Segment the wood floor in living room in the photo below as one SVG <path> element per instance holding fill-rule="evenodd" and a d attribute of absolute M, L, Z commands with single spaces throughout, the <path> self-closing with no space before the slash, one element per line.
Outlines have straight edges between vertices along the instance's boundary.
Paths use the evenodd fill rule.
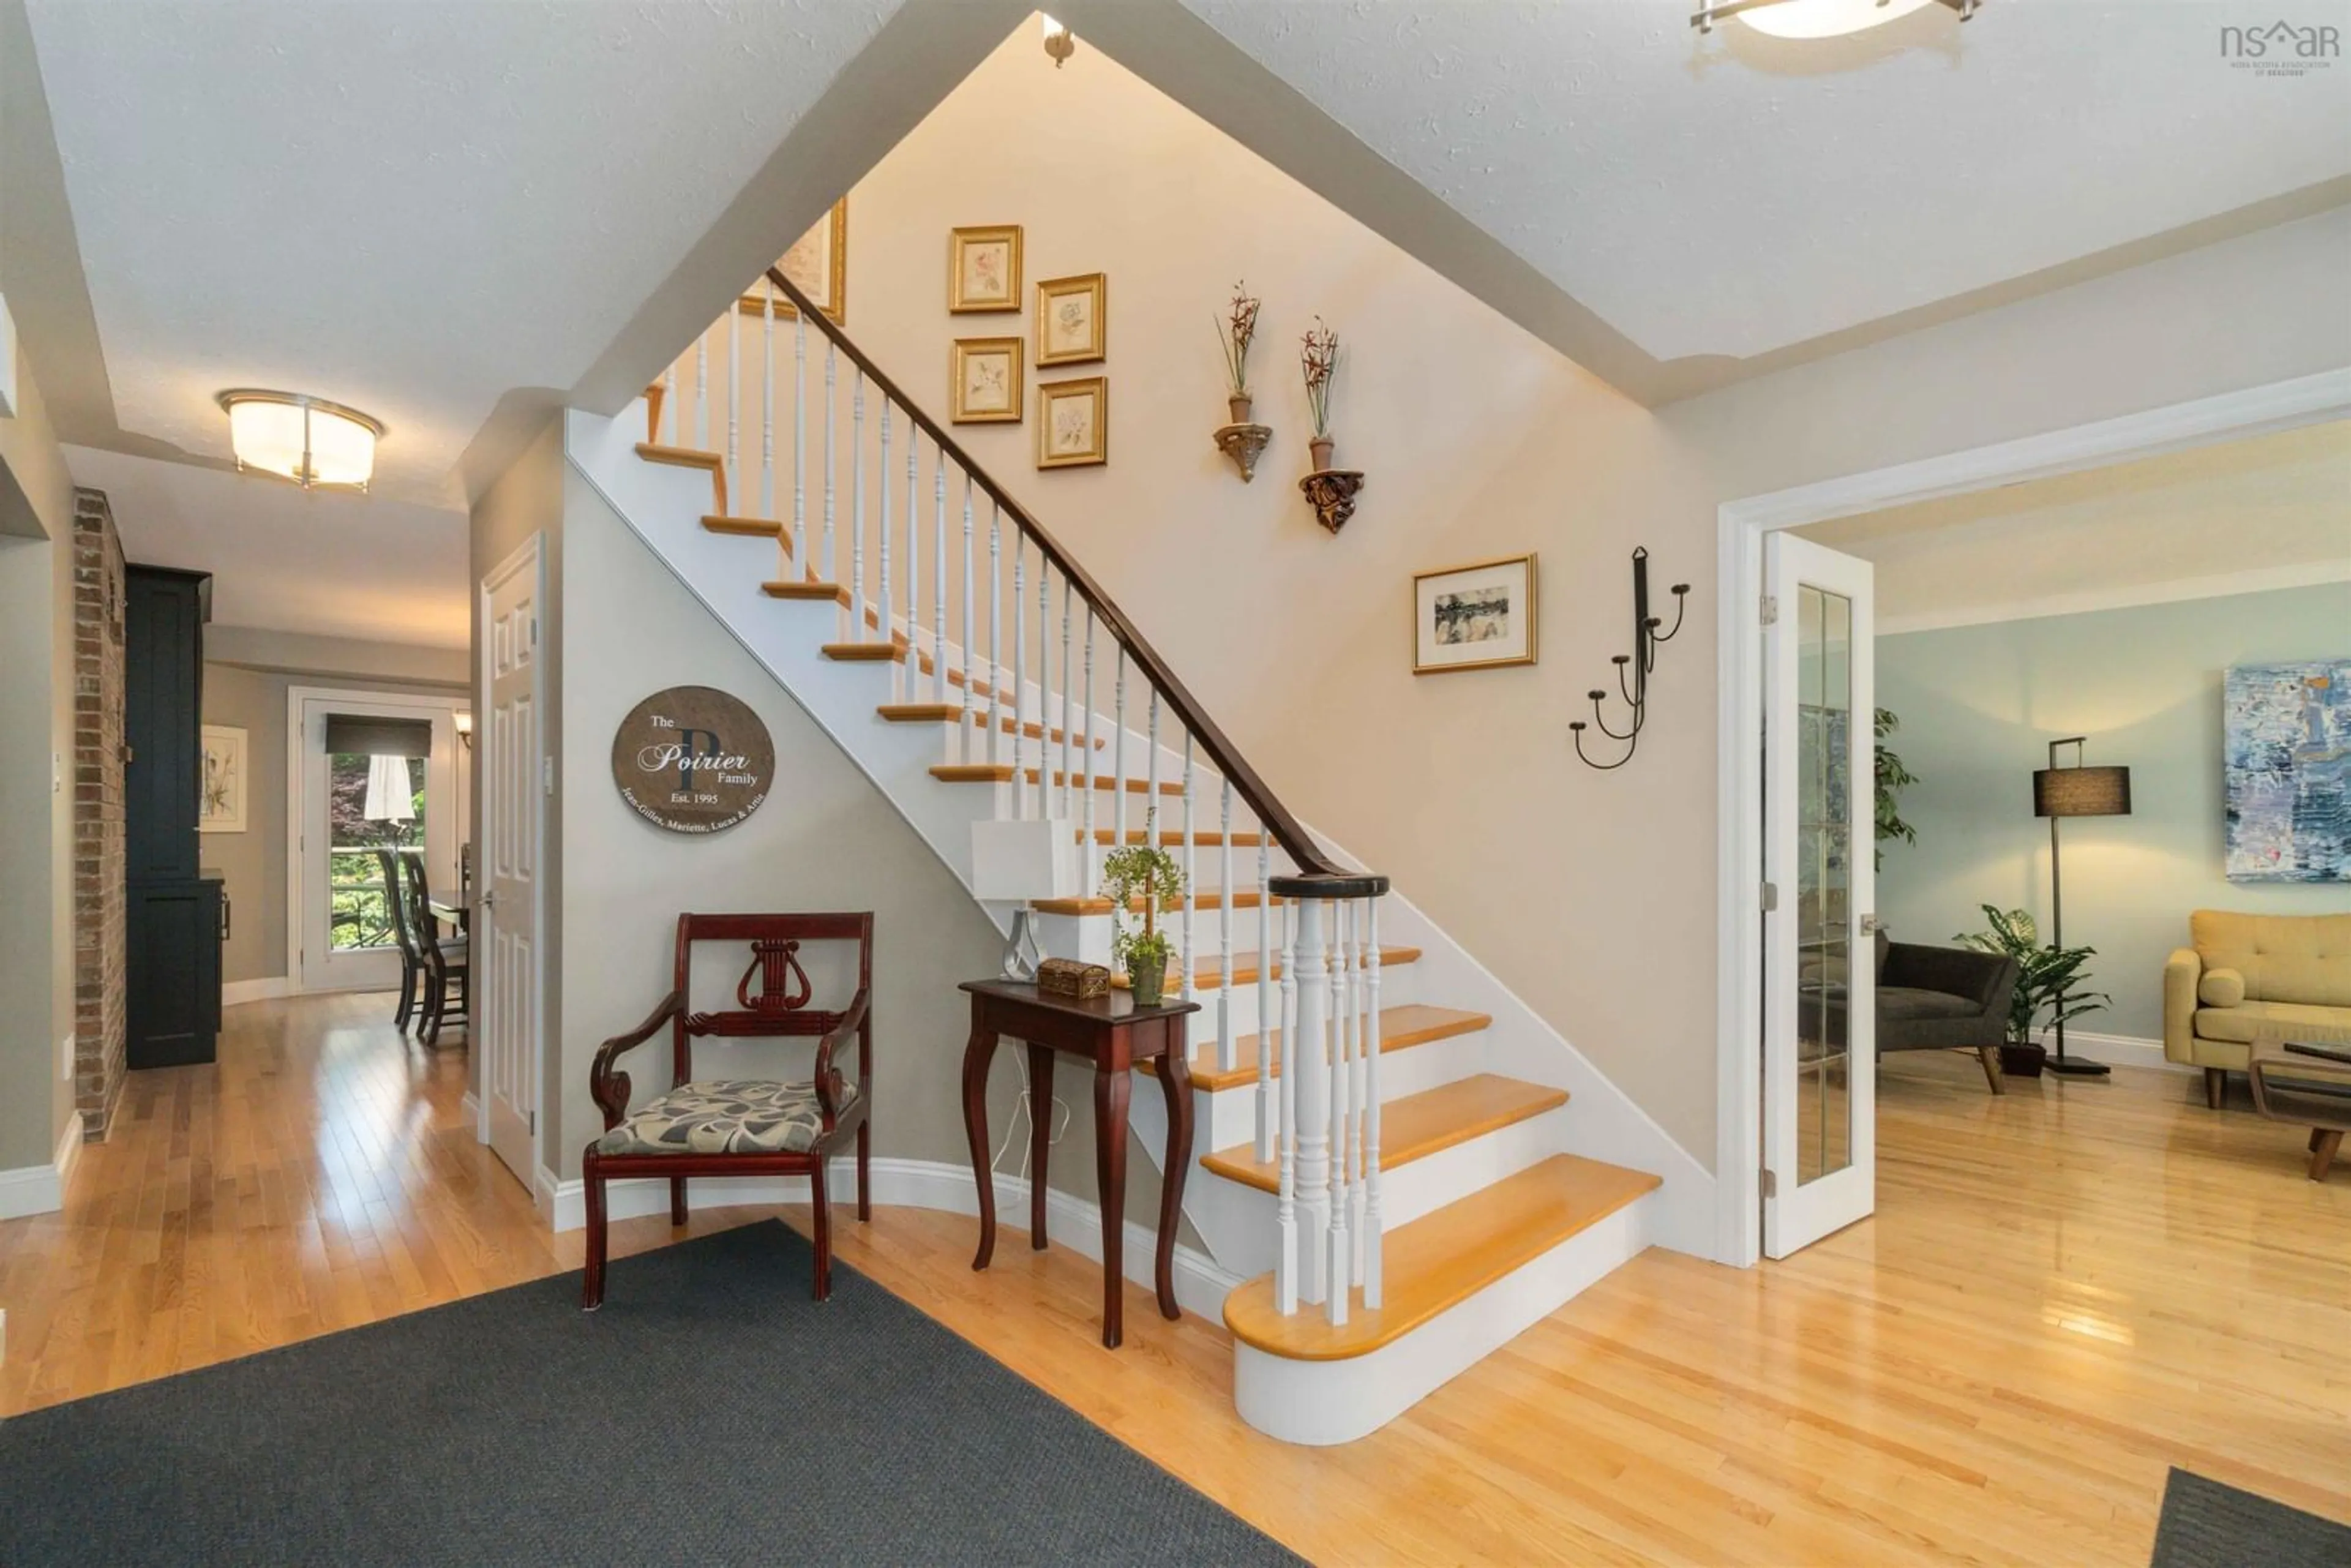
<path fill-rule="evenodd" d="M 841 1258 L 1307 1556 L 1329 1563 L 2147 1563 L 2166 1470 L 2171 1464 L 2351 1522 L 2351 1171 L 2322 1186 L 2304 1179 L 2303 1135 L 2253 1116 L 2238 1084 L 2229 1111 L 2206 1111 L 2199 1077 L 2125 1068 L 2110 1082 L 2016 1081 L 1995 1100 L 1970 1056 L 1915 1053 L 1881 1073 L 1879 1214 L 1787 1262 L 1739 1272 L 1652 1249 L 1368 1440 L 1332 1451 L 1288 1448 L 1243 1428 L 1230 1408 L 1230 1348 L 1219 1323 L 1161 1321 L 1137 1293 L 1119 1353 L 1097 1343 L 1099 1273 L 1071 1249 L 1002 1249 L 987 1275 L 969 1271 L 975 1220 L 902 1208 L 840 1227 Z M 110 1142 L 86 1149 L 62 1214 L 0 1223 L 0 1304 L 8 1313 L 0 1414 L 16 1413 L 579 1266 L 579 1235 L 551 1237 L 463 1119 L 464 1051 L 428 1053 L 391 1029 L 385 998 L 257 1003 L 232 1009 L 218 1067 L 136 1073 Z M 656 1218 L 615 1226 L 616 1252 L 662 1245 L 673 1232 Z M 695 1232 L 758 1217 L 747 1208 L 696 1216 Z"/>

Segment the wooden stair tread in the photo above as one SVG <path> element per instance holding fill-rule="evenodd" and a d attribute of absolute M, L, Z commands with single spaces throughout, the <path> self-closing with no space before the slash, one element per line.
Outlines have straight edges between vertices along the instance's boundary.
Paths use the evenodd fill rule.
<path fill-rule="evenodd" d="M 900 643 L 829 643 L 820 645 L 820 653 L 828 659 L 840 662 L 903 662 L 905 657 L 905 646 Z"/>
<path fill-rule="evenodd" d="M 1265 841 L 1263 835 L 1255 830 L 1230 833 L 1229 841 L 1236 847 L 1255 847 Z M 1228 836 L 1214 831 L 1198 831 L 1191 835 L 1191 843 L 1200 847 L 1221 846 Z M 1163 847 L 1181 847 L 1186 837 L 1180 830 L 1164 829 L 1157 833 L 1157 842 Z M 1099 828 L 1094 831 L 1092 841 L 1098 845 L 1111 845 L 1121 841 L 1114 828 Z M 1128 829 L 1123 841 L 1130 846 L 1145 843 L 1145 829 Z M 1076 831 L 1077 842 L 1086 842 L 1086 831 L 1081 828 Z"/>
<path fill-rule="evenodd" d="M 636 452 L 640 457 L 649 461 L 715 470 L 720 468 L 724 462 L 723 455 L 718 452 L 645 442 L 636 443 Z"/>
<path fill-rule="evenodd" d="M 1040 913 L 1081 916 L 1104 915 L 1113 912 L 1113 901 L 1102 897 L 1071 897 L 1031 901 L 1031 908 Z M 1216 892 L 1196 893 L 1193 906 L 1196 912 L 1219 910 L 1223 907 L 1225 894 Z M 1259 907 L 1263 896 L 1254 889 L 1233 894 L 1231 905 L 1237 909 Z M 1140 914 L 1144 902 L 1139 894 L 1129 901 L 1129 910 Z M 1270 902 L 1279 908 L 1287 902 L 1277 895 Z M 942 770 L 935 768 L 932 771 L 936 775 Z"/>
<path fill-rule="evenodd" d="M 721 534 L 762 538 L 781 540 L 783 537 L 783 525 L 778 520 L 756 517 L 705 514 L 702 518 L 702 525 L 706 531 Z"/>
<path fill-rule="evenodd" d="M 845 607 L 852 601 L 847 589 L 838 583 L 810 580 L 773 580 L 762 583 L 762 591 L 768 597 L 788 600 L 831 600 Z"/>
<path fill-rule="evenodd" d="M 953 704 L 885 704 L 877 706 L 876 712 L 885 721 L 895 723 L 954 723 L 960 722 L 964 710 Z M 1005 734 L 1019 733 L 1031 739 L 1049 737 L 1053 744 L 1061 744 L 1065 737 L 1058 728 L 1048 732 L 1033 722 L 1016 726 L 1016 720 L 1008 716 L 999 719 L 998 727 Z M 985 709 L 973 709 L 975 726 L 984 731 L 986 726 Z M 1108 745 L 1107 737 L 1097 737 L 1093 743 L 1098 749 Z"/>
<path fill-rule="evenodd" d="M 1092 778 L 1091 789 L 1097 790 L 1116 790 L 1119 783 L 1113 775 L 1096 775 Z M 1148 794 L 1152 789 L 1147 778 L 1130 778 L 1125 784 L 1126 792 Z M 1158 787 L 1160 795 L 1180 796 L 1186 792 L 1181 780 L 1163 780 Z M 1068 782 L 1069 775 L 1058 769 L 1051 774 L 1053 787 L 1061 788 Z M 1033 785 L 1038 781 L 1039 769 L 1032 767 L 1026 769 L 1028 782 Z M 1081 773 L 1076 779 L 1080 788 L 1086 787 L 1087 776 Z"/>
<path fill-rule="evenodd" d="M 1489 1073 L 1480 1073 L 1386 1103 L 1382 1106 L 1380 1170 L 1390 1170 L 1562 1105 L 1569 1097 L 1565 1091 Z M 1278 1163 L 1257 1161 L 1253 1144 L 1243 1144 L 1203 1156 L 1200 1165 L 1217 1175 L 1268 1192 L 1279 1192 Z"/>
<path fill-rule="evenodd" d="M 1298 1360 L 1337 1360 L 1360 1356 L 1386 1345 L 1660 1186 L 1654 1175 L 1568 1155 L 1559 1155 L 1387 1233 L 1384 1246 L 1384 1306 L 1373 1312 L 1355 1305 L 1345 1326 L 1332 1327 L 1322 1307 L 1303 1306 L 1294 1315 L 1280 1315 L 1271 1275 L 1261 1276 L 1236 1289 L 1227 1299 L 1223 1318 L 1236 1340 L 1268 1354 Z"/>
<path fill-rule="evenodd" d="M 1381 1055 L 1432 1041 L 1477 1032 L 1491 1026 L 1491 1015 L 1422 1004 L 1405 1004 L 1380 1010 Z M 1236 1039 L 1236 1066 L 1229 1071 L 1218 1068 L 1216 1041 L 1209 1040 L 1193 1053 L 1191 1064 L 1195 1088 L 1216 1092 L 1256 1082 L 1260 1034 L 1253 1033 Z M 1278 1078 L 1281 1070 L 1280 1030 L 1270 1030 L 1273 1040 L 1272 1076 Z M 1160 1064 L 1155 1057 L 1142 1064 L 1142 1071 L 1156 1076 Z"/>
<path fill-rule="evenodd" d="M 1219 988 L 1224 982 L 1220 958 L 1206 958 L 1194 970 L 1193 987 L 1196 990 Z M 1380 950 L 1383 968 L 1392 968 L 1415 962 L 1421 955 L 1420 948 L 1398 946 L 1383 946 Z M 1256 956 L 1236 956 L 1232 981 L 1240 987 L 1256 983 L 1259 974 Z M 1283 964 L 1277 952 L 1272 963 L 1270 979 L 1279 980 L 1283 973 Z M 1112 984 L 1118 988 L 1127 988 L 1130 983 L 1124 974 L 1114 974 Z M 1179 977 L 1172 971 L 1167 977 L 1169 993 L 1174 995 Z"/>

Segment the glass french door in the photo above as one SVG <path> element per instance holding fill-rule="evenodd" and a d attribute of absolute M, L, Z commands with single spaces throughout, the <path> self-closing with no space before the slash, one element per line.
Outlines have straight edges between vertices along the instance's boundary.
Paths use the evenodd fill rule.
<path fill-rule="evenodd" d="M 386 694 L 311 695 L 300 694 L 293 737 L 300 807 L 292 865 L 297 918 L 294 974 L 302 991 L 392 989 L 400 984 L 401 959 L 391 926 L 391 907 L 377 849 L 422 858 L 435 897 L 455 901 L 462 814 L 453 705 Z M 332 752 L 329 741 L 329 719 L 336 715 L 416 721 L 431 727 L 429 754 L 413 758 Z"/>
<path fill-rule="evenodd" d="M 1875 1179 L 1874 706 L 1871 565 L 1783 532 L 1766 538 L 1767 589 L 1775 610 L 1766 628 L 1764 1009 L 1764 1250 L 1779 1259 L 1873 1212 Z"/>

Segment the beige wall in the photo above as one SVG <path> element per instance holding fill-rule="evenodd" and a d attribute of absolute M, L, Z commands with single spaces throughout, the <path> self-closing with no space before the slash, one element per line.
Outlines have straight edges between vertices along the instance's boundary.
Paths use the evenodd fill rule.
<path fill-rule="evenodd" d="M 246 826 L 243 832 L 205 832 L 199 840 L 200 861 L 207 874 L 220 873 L 232 906 L 231 935 L 223 954 L 223 978 L 228 984 L 284 977 L 287 972 L 287 689 L 297 685 L 327 685 L 351 690 L 383 691 L 465 702 L 465 686 L 363 680 L 328 670 L 298 672 L 249 668 L 208 658 L 204 673 L 203 723 L 244 728 L 247 737 Z M 215 639 L 207 631 L 206 653 L 215 652 Z"/>
<path fill-rule="evenodd" d="M 1110 361 L 1050 373 L 1111 377 L 1111 465 L 1043 475 L 1032 467 L 1033 418 L 1016 427 L 958 426 L 963 443 L 1081 555 L 1295 810 L 1384 872 L 1627 1091 L 1703 1164 L 1714 1163 L 1717 509 L 1721 501 L 2351 363 L 2351 329 L 2329 280 L 2351 248 L 2351 215 L 2314 217 L 1650 413 L 1620 397 L 1332 206 L 1086 48 L 1058 73 L 1027 33 L 1013 37 L 855 189 L 851 201 L 849 330 L 931 412 L 944 413 L 950 340 L 1031 330 L 1029 314 L 953 318 L 945 311 L 946 230 L 959 224 L 1025 225 L 1027 280 L 1100 269 L 1110 275 Z M 1408 656 L 1411 572 L 1525 549 L 1541 556 L 1541 664 L 1532 668 L 1414 680 Z M 1565 728 L 1627 643 L 1629 551 L 1649 548 L 1656 584 L 1692 581 L 1691 624 L 1662 653 L 1640 758 L 1624 772 L 1596 774 L 1575 762 Z M 1316 528 L 1295 488 L 1307 434 L 1293 345 L 1317 312 L 1342 333 L 1349 356 L 1333 407 L 1342 462 L 1369 473 L 1362 509 L 1336 539 Z M 1254 484 L 1244 486 L 1208 442 L 1225 413 L 1211 320 L 1237 277 L 1267 302 L 1254 371 L 1259 417 L 1278 432 Z"/>
<path fill-rule="evenodd" d="M 0 1172 L 49 1163 L 72 1108 L 72 1085 L 62 1044 L 73 1028 L 70 758 L 72 747 L 72 488 L 31 365 L 18 354 L 16 408 L 0 419 Z"/>

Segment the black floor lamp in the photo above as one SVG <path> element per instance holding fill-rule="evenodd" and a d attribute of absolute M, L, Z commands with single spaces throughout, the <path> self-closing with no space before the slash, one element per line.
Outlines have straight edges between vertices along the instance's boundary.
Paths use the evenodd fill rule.
<path fill-rule="evenodd" d="M 2049 742 L 2049 768 L 2033 772 L 2034 814 L 2050 819 L 2052 859 L 2052 947 L 2063 947 L 2059 823 L 2061 818 L 2129 815 L 2132 809 L 2129 768 L 2116 766 L 2088 766 L 2085 762 L 2085 737 L 2074 737 Z M 2101 1076 L 2111 1072 L 2107 1063 L 2066 1057 L 2065 1025 L 2062 1016 L 2055 1023 L 2055 1055 L 2047 1064 L 2050 1070 L 2062 1074 Z M 2058 762 L 2058 748 L 2069 746 L 2075 747 L 2075 764 L 2061 768 Z"/>

